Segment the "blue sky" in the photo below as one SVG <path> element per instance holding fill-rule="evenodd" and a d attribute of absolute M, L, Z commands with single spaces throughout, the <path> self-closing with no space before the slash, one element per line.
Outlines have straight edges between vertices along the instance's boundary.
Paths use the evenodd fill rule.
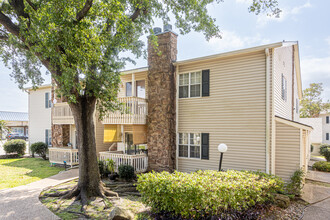
<path fill-rule="evenodd" d="M 255 15 L 247 12 L 250 0 L 225 0 L 225 2 L 218 4 L 211 4 L 208 8 L 211 15 L 215 17 L 222 33 L 222 39 L 212 39 L 208 42 L 201 33 L 192 32 L 183 36 L 179 34 L 178 43 L 178 60 L 182 60 L 250 47 L 255 46 L 282 41 L 299 41 L 302 77 L 304 88 L 312 82 L 322 82 L 325 90 L 323 96 L 324 100 L 330 99 L 330 16 L 328 9 L 330 6 L 330 1 L 318 0 L 278 0 L 282 11 L 280 18 L 270 18 L 265 15 Z M 0 111 L 28 111 L 28 98 L 26 93 L 18 89 L 18 87 L 10 77 L 11 70 L 7 69 L 0 60 Z M 137 65 L 127 64 L 127 69 L 142 67 L 147 65 L 147 61 L 143 59 L 137 59 Z M 49 76 L 46 76 L 45 84 L 50 82 Z M 162 26 L 162 23 L 156 23 L 155 26 Z M 146 41 L 145 35 L 142 39 Z"/>

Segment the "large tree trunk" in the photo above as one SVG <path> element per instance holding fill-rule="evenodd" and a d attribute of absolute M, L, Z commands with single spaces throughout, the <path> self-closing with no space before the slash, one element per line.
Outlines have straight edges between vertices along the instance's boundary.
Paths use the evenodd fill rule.
<path fill-rule="evenodd" d="M 98 165 L 96 151 L 94 116 L 96 99 L 92 97 L 93 98 L 82 96 L 76 104 L 70 104 L 74 117 L 76 127 L 77 135 L 77 144 L 79 152 L 79 179 L 78 186 L 79 190 L 85 194 L 88 198 L 94 196 L 100 196 L 102 195 L 100 187 L 100 178 Z"/>
<path fill-rule="evenodd" d="M 71 103 L 69 104 L 73 114 L 75 122 L 77 134 L 77 143 L 79 154 L 79 180 L 77 185 L 72 190 L 65 192 L 61 192 L 53 194 L 48 194 L 44 196 L 60 196 L 65 199 L 76 197 L 76 200 L 81 200 L 82 206 L 83 211 L 88 202 L 88 200 L 94 197 L 98 197 L 113 196 L 118 197 L 118 194 L 110 191 L 107 191 L 104 187 L 100 177 L 97 158 L 95 137 L 94 114 L 95 110 L 96 98 L 92 97 L 80 96 L 76 103 Z"/>

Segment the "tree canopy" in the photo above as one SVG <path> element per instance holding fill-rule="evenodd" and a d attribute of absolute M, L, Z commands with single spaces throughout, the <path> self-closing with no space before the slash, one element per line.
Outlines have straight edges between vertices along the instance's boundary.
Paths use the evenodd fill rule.
<path fill-rule="evenodd" d="M 165 0 L 161 1 L 153 0 L 62 0 L 7 0 L 0 2 L 0 55 L 7 66 L 12 68 L 12 76 L 21 88 L 30 81 L 34 87 L 42 84 L 43 80 L 40 69 L 42 65 L 46 67 L 57 85 L 58 93 L 74 103 L 80 94 L 92 95 L 97 98 L 100 112 L 114 108 L 113 104 L 117 93 L 119 80 L 119 70 L 123 68 L 126 61 L 134 61 L 127 57 L 120 56 L 120 52 L 128 51 L 138 57 L 144 54 L 144 43 L 139 39 L 142 35 L 152 33 L 152 27 L 155 19 L 160 19 L 165 23 L 172 22 L 171 18 L 175 20 L 175 25 L 179 30 L 181 34 L 186 34 L 193 30 L 204 34 L 207 40 L 213 37 L 220 37 L 219 27 L 215 23 L 215 19 L 208 14 L 207 6 L 212 3 L 219 3 L 223 0 Z M 265 1 L 259 0 L 254 0 L 248 10 L 257 14 L 267 11 L 269 14 L 278 15 L 280 11 L 276 0 Z"/>
<path fill-rule="evenodd" d="M 300 113 L 300 117 L 305 118 L 311 118 L 318 117 L 321 112 L 324 111 L 328 111 L 330 110 L 330 106 L 329 99 L 325 104 L 322 100 L 321 96 L 323 91 L 323 84 L 321 83 L 311 83 L 309 88 L 306 88 L 303 92 L 303 98 L 300 103 L 301 105 Z"/>

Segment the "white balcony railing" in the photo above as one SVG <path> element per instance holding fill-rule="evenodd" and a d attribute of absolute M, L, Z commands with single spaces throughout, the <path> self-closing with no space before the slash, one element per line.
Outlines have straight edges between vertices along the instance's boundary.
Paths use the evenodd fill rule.
<path fill-rule="evenodd" d="M 50 163 L 59 164 L 64 164 L 64 160 L 66 163 L 66 164 L 71 166 L 79 164 L 78 149 L 64 148 L 59 148 L 51 147 L 53 148 L 49 148 L 49 159 Z"/>
<path fill-rule="evenodd" d="M 131 155 L 116 153 L 112 153 L 108 151 L 109 152 L 100 152 L 100 160 L 107 162 L 107 159 L 112 159 L 115 163 L 115 171 L 118 172 L 118 167 L 123 164 L 127 164 L 133 166 L 136 173 L 142 173 L 147 171 L 148 163 L 148 158 L 146 154 Z"/>
<path fill-rule="evenodd" d="M 112 112 L 105 116 L 106 117 L 102 120 L 103 124 L 146 124 L 147 110 L 147 103 L 146 99 L 137 97 L 122 97 L 118 98 L 119 102 L 123 103 L 123 107 L 121 111 Z"/>
<path fill-rule="evenodd" d="M 74 124 L 74 120 L 72 112 L 69 106 L 66 102 L 62 103 L 56 103 L 52 108 L 52 120 L 53 124 Z"/>

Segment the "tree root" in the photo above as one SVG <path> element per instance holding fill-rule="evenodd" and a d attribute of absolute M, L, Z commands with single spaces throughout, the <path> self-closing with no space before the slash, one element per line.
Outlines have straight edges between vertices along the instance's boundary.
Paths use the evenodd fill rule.
<path fill-rule="evenodd" d="M 59 192 L 51 193 L 46 193 L 42 196 L 45 197 L 58 197 L 61 199 L 71 199 L 75 197 L 75 201 L 80 201 L 81 205 L 82 205 L 81 210 L 82 213 L 85 212 L 88 204 L 89 199 L 93 197 L 100 197 L 104 199 L 112 199 L 119 198 L 118 193 L 105 189 L 105 188 L 101 182 L 100 185 L 95 191 L 96 192 L 92 194 L 94 195 L 88 195 L 88 194 L 85 189 L 82 189 L 77 185 L 73 188 L 71 190 Z"/>

